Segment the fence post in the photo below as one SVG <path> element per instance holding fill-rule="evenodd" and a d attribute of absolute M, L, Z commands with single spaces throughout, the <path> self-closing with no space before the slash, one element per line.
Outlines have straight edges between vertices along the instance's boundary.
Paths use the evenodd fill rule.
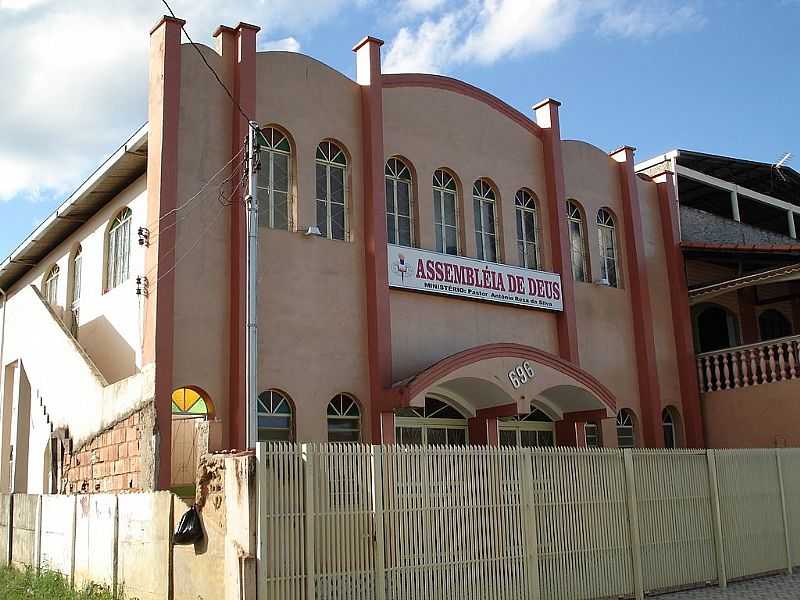
<path fill-rule="evenodd" d="M 35 515 L 34 548 L 33 566 L 38 573 L 41 569 L 42 523 L 42 506 L 43 504 L 42 495 L 37 495 L 36 516 Z"/>
<path fill-rule="evenodd" d="M 516 451 L 519 461 L 522 522 L 525 547 L 525 565 L 527 588 L 527 593 L 526 597 L 532 600 L 537 600 L 541 597 L 540 581 L 538 567 L 538 539 L 536 506 L 534 498 L 532 450 L 528 449 L 520 449 Z"/>
<path fill-rule="evenodd" d="M 716 558 L 717 564 L 717 574 L 719 587 L 723 589 L 727 588 L 727 580 L 724 547 L 721 522 L 721 515 L 718 482 L 716 464 L 716 451 L 710 449 L 706 451 L 708 467 L 710 493 Z"/>
<path fill-rule="evenodd" d="M 385 573 L 385 554 L 383 488 L 383 454 L 382 447 L 378 445 L 372 445 L 372 495 L 373 503 L 374 579 L 374 596 L 376 600 L 385 600 L 386 596 Z"/>
<path fill-rule="evenodd" d="M 13 514 L 14 494 L 9 492 L 8 497 L 8 501 L 7 524 L 8 523 L 6 556 L 4 557 L 4 566 L 10 566 L 12 558 L 13 532 Z"/>
<path fill-rule="evenodd" d="M 640 533 L 639 526 L 637 498 L 635 486 L 635 475 L 631 449 L 623 449 L 623 455 L 627 502 L 629 527 L 631 543 L 631 553 L 633 568 L 635 596 L 639 600 L 644 600 L 644 591 Z"/>
<path fill-rule="evenodd" d="M 304 509 L 305 553 L 306 599 L 315 599 L 315 575 L 314 552 L 314 461 L 316 454 L 312 444 L 302 444 L 302 452 L 305 459 L 304 476 Z"/>
<path fill-rule="evenodd" d="M 793 573 L 790 541 L 790 527 L 786 505 L 785 492 L 780 449 L 776 448 L 775 451 L 781 504 L 786 556 L 787 567 L 786 572 L 790 575 Z"/>
<path fill-rule="evenodd" d="M 266 595 L 266 587 L 261 583 L 266 580 L 267 560 L 267 543 L 265 509 L 266 505 L 267 493 L 266 443 L 262 442 L 256 442 L 256 478 L 257 486 L 256 509 L 256 533 L 257 537 L 256 544 L 256 584 L 257 596 L 260 589 L 262 595 Z"/>

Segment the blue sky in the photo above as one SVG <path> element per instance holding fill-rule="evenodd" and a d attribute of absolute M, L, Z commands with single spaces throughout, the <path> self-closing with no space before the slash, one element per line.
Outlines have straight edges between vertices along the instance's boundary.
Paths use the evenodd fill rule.
<path fill-rule="evenodd" d="M 463 79 L 494 94 L 529 115 L 531 105 L 548 95 L 562 101 L 562 136 L 586 140 L 609 151 L 624 144 L 636 146 L 638 161 L 676 147 L 773 162 L 789 150 L 800 156 L 800 119 L 797 114 L 800 91 L 800 35 L 800 0 L 179 0 L 171 3 L 196 40 L 208 42 L 217 23 L 235 25 L 240 19 L 262 26 L 259 45 L 303 51 L 352 76 L 354 71 L 353 43 L 367 33 L 384 39 L 384 65 L 387 70 L 437 72 Z M 0 0 L 0 88 L 17 92 L 4 98 L 0 119 L 0 255 L 4 257 L 146 118 L 145 96 L 147 32 L 165 8 L 156 0 L 139 0 L 115 5 L 99 0 Z M 102 56 L 92 52 L 93 35 L 104 47 Z"/>

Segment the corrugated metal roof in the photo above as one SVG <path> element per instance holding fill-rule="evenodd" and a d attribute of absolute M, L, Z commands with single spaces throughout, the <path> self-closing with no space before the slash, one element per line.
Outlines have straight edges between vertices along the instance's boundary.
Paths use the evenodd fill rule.
<path fill-rule="evenodd" d="M 86 222 L 121 191 L 146 171 L 147 155 L 148 125 L 146 124 L 135 133 L 111 156 L 0 264 L 0 289 L 7 290 L 50 252 L 77 229 Z"/>

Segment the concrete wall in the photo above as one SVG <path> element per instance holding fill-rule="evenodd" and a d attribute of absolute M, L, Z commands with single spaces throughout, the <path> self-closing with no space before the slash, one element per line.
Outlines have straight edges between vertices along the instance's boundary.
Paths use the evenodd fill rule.
<path fill-rule="evenodd" d="M 116 543 L 117 516 L 117 499 L 115 495 L 98 494 L 77 497 L 75 555 L 74 580 L 77 587 L 82 587 L 85 583 L 94 581 L 108 586 L 116 586 L 117 547 Z"/>
<path fill-rule="evenodd" d="M 27 565 L 38 567 L 39 563 L 39 538 L 38 534 L 40 529 L 40 497 L 14 493 L 12 509 L 12 541 L 11 564 L 16 567 L 23 567 Z"/>
<path fill-rule="evenodd" d="M 709 448 L 800 447 L 800 430 L 796 427 L 800 419 L 800 379 L 741 388 L 707 393 L 703 395 L 702 402 L 707 444 Z"/>
<path fill-rule="evenodd" d="M 12 499 L 10 495 L 4 494 L 0 494 L 0 565 L 5 566 L 9 564 L 11 546 L 10 545 L 12 538 Z"/>
<path fill-rule="evenodd" d="M 41 515 L 41 529 L 40 540 L 41 552 L 40 563 L 42 568 L 59 572 L 71 579 L 73 574 L 75 554 L 74 542 L 75 538 L 76 512 L 76 496 L 52 495 L 44 495 L 40 497 L 42 502 Z"/>

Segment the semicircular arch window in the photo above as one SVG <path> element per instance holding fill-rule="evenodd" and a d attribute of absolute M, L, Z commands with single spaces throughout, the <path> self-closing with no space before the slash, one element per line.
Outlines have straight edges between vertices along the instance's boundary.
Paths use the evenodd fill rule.
<path fill-rule="evenodd" d="M 171 410 L 173 415 L 196 417 L 207 417 L 214 414 L 214 409 L 213 404 L 206 394 L 192 387 L 182 387 L 173 391 L 172 396 Z"/>

